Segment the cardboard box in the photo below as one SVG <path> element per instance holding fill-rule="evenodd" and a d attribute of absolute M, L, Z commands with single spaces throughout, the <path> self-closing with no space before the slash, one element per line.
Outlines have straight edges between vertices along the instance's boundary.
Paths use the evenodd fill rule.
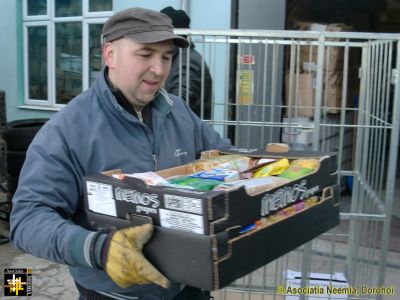
<path fill-rule="evenodd" d="M 333 46 L 326 46 L 324 54 L 324 70 L 328 72 L 335 72 L 343 69 L 343 65 L 344 51 L 343 47 Z M 338 23 L 326 24 L 322 24 L 311 22 L 297 21 L 295 24 L 295 29 L 305 31 L 325 31 L 332 32 L 351 31 L 352 27 L 345 24 Z M 318 46 L 306 46 L 300 46 L 300 66 L 303 67 L 305 62 L 309 64 L 317 64 L 318 56 Z M 335 39 L 327 39 L 327 41 L 332 41 Z"/>
<path fill-rule="evenodd" d="M 314 115 L 315 99 L 315 75 L 312 73 L 306 73 L 294 74 L 291 85 L 290 82 L 291 78 L 289 72 L 286 75 L 286 105 L 289 107 L 286 107 L 286 115 L 289 115 L 299 117 L 311 117 Z M 289 98 L 291 95 L 291 99 Z"/>
<path fill-rule="evenodd" d="M 327 72 L 325 75 L 325 81 L 323 97 L 324 101 L 323 102 L 323 106 L 326 107 L 327 112 L 332 113 L 340 113 L 342 100 L 343 76 L 343 72 L 339 71 L 334 72 Z"/>
<path fill-rule="evenodd" d="M 81 225 L 89 229 L 108 231 L 151 222 L 156 225 L 152 239 L 145 245 L 144 254 L 161 272 L 171 280 L 207 290 L 219 289 L 316 237 L 339 223 L 339 210 L 336 165 L 336 157 L 333 153 L 290 151 L 283 153 L 267 153 L 263 150 L 253 149 L 238 149 L 234 151 L 221 152 L 207 151 L 210 156 L 236 153 L 240 153 L 254 157 L 291 158 L 289 159 L 311 157 L 320 159 L 320 168 L 313 173 L 283 185 L 256 195 L 249 195 L 243 187 L 228 192 L 191 190 L 157 186 L 148 186 L 140 179 L 125 177 L 125 181 L 111 177 L 107 174 L 98 174 L 84 178 L 85 194 L 85 220 Z M 290 216 L 275 222 L 265 222 L 250 231 L 240 232 L 241 226 L 253 223 L 262 217 L 274 212 L 271 207 L 283 207 L 314 195 L 319 198 L 317 204 L 294 213 Z M 161 171 L 170 174 L 184 172 L 186 165 Z M 94 203 L 92 197 L 98 198 Z M 165 217 L 169 222 L 164 222 Z"/>
<path fill-rule="evenodd" d="M 232 238 L 229 236 L 230 232 L 226 231 L 211 235 L 203 235 L 155 226 L 153 237 L 145 246 L 144 251 L 146 257 L 168 278 L 173 281 L 208 290 L 215 290 L 223 288 L 238 279 L 291 251 L 339 224 L 339 205 L 336 194 L 338 190 L 337 186 L 326 188 L 320 200 L 317 204 L 269 226 L 260 228 Z M 139 220 L 135 218 L 130 221 L 110 216 L 96 214 L 89 211 L 87 215 L 87 228 L 97 230 L 107 228 L 118 229 L 145 223 L 143 219 Z"/>
<path fill-rule="evenodd" d="M 314 113 L 316 92 L 316 75 L 313 71 L 308 73 L 304 73 L 294 74 L 292 86 L 290 83 L 290 74 L 286 73 L 286 105 L 291 107 L 286 107 L 286 115 L 289 115 L 297 117 L 313 117 Z M 335 72 L 325 72 L 323 79 L 322 96 L 322 106 L 327 113 L 340 113 L 342 99 L 343 77 L 343 72 L 337 71 Z M 290 86 L 292 91 L 292 95 L 291 104 L 289 98 Z"/>
<path fill-rule="evenodd" d="M 400 9 L 400 0 L 386 0 L 386 7 L 388 10 L 399 9 Z"/>
<path fill-rule="evenodd" d="M 320 159 L 320 168 L 309 175 L 255 195 L 250 195 L 243 186 L 235 190 L 229 191 L 212 191 L 194 190 L 163 186 L 146 185 L 142 180 L 131 177 L 126 177 L 122 180 L 103 174 L 96 174 L 84 178 L 85 194 L 85 200 L 89 211 L 125 219 L 127 214 L 144 216 L 151 218 L 154 225 L 201 234 L 214 234 L 233 227 L 237 230 L 275 212 L 266 208 L 271 198 L 279 194 L 281 189 L 285 188 L 285 194 L 292 193 L 291 200 L 284 204 L 290 205 L 306 196 L 319 195 L 325 187 L 337 184 L 336 163 L 336 155 L 329 153 L 290 151 L 284 154 L 280 153 L 266 153 L 265 150 L 251 149 L 251 153 L 241 154 L 253 157 L 272 157 L 279 158 L 286 157 L 290 159 L 309 157 Z M 165 177 L 193 173 L 192 168 L 189 164 L 158 172 Z M 227 154 L 239 154 L 241 149 L 223 152 Z"/>

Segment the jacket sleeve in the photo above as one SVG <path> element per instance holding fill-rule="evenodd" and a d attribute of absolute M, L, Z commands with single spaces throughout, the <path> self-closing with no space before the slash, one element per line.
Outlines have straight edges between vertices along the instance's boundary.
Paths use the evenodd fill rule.
<path fill-rule="evenodd" d="M 10 221 L 10 235 L 12 244 L 16 247 L 38 257 L 69 265 L 92 265 L 84 259 L 85 254 L 83 245 L 89 242 L 94 233 L 74 224 L 71 219 L 77 209 L 81 195 L 82 185 L 81 181 L 82 171 L 79 166 L 77 158 L 72 155 L 68 148 L 62 129 L 47 123 L 41 129 L 28 149 L 26 159 L 20 174 L 19 184 L 12 201 L 12 209 Z"/>
<path fill-rule="evenodd" d="M 213 126 L 206 122 L 202 121 L 199 119 L 200 120 L 201 136 L 202 140 L 201 141 L 203 146 L 203 150 L 217 149 L 221 150 L 225 149 L 232 148 L 231 142 L 228 138 L 224 138 L 215 130 Z"/>
<path fill-rule="evenodd" d="M 188 66 L 187 61 L 187 54 L 185 49 L 180 62 L 178 55 L 174 58 L 169 76 L 165 84 L 165 89 L 170 93 L 179 96 L 179 91 L 182 98 L 190 103 L 190 107 L 199 115 L 201 106 L 201 83 L 202 77 L 201 62 L 197 53 L 190 51 L 190 62 Z M 205 76 L 205 80 L 209 80 L 209 75 L 208 72 Z M 210 88 L 207 81 L 204 88 Z M 181 79 L 179 74 L 181 71 Z M 181 85 L 181 90 L 178 89 Z"/>

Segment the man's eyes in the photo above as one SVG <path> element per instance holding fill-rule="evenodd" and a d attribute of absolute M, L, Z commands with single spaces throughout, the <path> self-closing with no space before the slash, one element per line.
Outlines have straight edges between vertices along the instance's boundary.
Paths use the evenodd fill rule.
<path fill-rule="evenodd" d="M 154 54 L 152 53 L 138 53 L 137 55 L 143 58 L 149 58 Z M 168 54 L 169 55 L 163 55 L 162 58 L 163 60 L 170 61 L 172 59 L 172 55 Z"/>
<path fill-rule="evenodd" d="M 144 57 L 150 57 L 151 55 L 151 53 L 138 53 L 139 56 Z"/>

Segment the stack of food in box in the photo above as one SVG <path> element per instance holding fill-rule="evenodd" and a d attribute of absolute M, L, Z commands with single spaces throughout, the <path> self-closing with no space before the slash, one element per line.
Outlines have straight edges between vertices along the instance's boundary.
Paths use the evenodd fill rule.
<path fill-rule="evenodd" d="M 85 177 L 85 183 L 86 228 L 91 229 L 109 230 L 151 222 L 156 225 L 153 239 L 146 245 L 145 253 L 158 269 L 171 280 L 210 290 L 220 288 L 308 241 L 338 224 L 339 210 L 335 194 L 337 187 L 336 154 L 319 152 L 291 151 L 283 153 L 267 152 L 261 149 L 231 149 L 223 152 L 213 150 L 204 152 L 201 159 L 185 165 L 154 172 L 126 174 L 117 170 Z M 282 236 L 292 237 L 284 240 Z M 178 264 L 184 267 L 175 268 Z"/>

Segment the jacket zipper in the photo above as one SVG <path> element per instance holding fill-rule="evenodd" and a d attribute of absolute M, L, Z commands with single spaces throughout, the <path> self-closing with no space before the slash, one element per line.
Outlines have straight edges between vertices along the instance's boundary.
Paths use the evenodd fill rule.
<path fill-rule="evenodd" d="M 157 171 L 158 169 L 158 160 L 156 154 L 154 154 L 153 152 L 152 157 L 154 164 L 154 171 Z"/>

